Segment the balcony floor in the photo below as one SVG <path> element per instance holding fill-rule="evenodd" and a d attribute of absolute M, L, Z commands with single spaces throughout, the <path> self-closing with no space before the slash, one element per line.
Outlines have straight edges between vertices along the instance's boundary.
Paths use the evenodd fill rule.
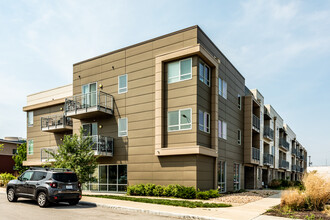
<path fill-rule="evenodd" d="M 50 132 L 54 133 L 59 132 L 72 131 L 73 129 L 73 127 L 72 126 L 64 125 L 58 125 L 56 126 L 51 126 L 42 128 L 40 129 L 44 132 Z"/>
<path fill-rule="evenodd" d="M 80 109 L 75 110 L 77 111 L 68 111 L 66 112 L 66 116 L 73 118 L 78 119 L 90 118 L 103 116 L 108 115 L 113 115 L 113 110 L 100 106 L 95 106 L 86 108 Z"/>

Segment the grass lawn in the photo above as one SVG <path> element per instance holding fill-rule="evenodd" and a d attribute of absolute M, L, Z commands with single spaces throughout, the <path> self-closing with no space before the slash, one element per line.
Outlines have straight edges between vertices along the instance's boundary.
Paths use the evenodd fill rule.
<path fill-rule="evenodd" d="M 147 203 L 165 205 L 172 206 L 176 206 L 194 208 L 214 208 L 227 207 L 231 207 L 231 205 L 230 204 L 218 203 L 205 203 L 197 201 L 176 200 L 164 199 L 158 199 L 144 198 L 140 198 L 125 196 L 104 195 L 84 195 L 84 196 L 101 198 L 112 199 L 123 200 L 137 202 Z"/>
<path fill-rule="evenodd" d="M 282 217 L 296 219 L 319 220 L 328 220 L 330 219 L 330 215 L 325 212 L 319 211 L 291 211 L 285 212 L 281 210 L 279 205 L 277 206 L 276 206 L 271 209 L 267 210 L 268 211 L 264 214 L 266 215 Z"/>

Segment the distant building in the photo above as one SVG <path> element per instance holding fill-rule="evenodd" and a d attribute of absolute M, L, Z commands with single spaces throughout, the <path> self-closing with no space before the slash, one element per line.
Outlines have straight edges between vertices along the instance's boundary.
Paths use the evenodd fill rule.
<path fill-rule="evenodd" d="M 16 154 L 18 145 L 25 143 L 25 140 L 21 138 L 17 137 L 5 137 L 4 139 L 0 139 L 0 145 L 2 145 L 3 143 L 4 148 L 0 152 L 0 173 L 6 173 L 4 172 L 15 174 L 15 170 L 13 169 L 15 164 L 13 159 L 12 158 L 13 155 Z"/>

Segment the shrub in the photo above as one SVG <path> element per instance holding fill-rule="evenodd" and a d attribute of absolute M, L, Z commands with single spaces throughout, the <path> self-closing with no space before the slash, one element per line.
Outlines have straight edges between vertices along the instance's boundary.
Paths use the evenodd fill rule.
<path fill-rule="evenodd" d="M 275 189 L 280 187 L 281 185 L 281 181 L 279 180 L 274 179 L 270 182 L 269 187 L 270 188 L 271 188 Z"/>
<path fill-rule="evenodd" d="M 2 184 L 6 186 L 10 180 L 16 179 L 17 178 L 13 175 L 9 173 L 3 173 L 1 174 L 0 175 L 0 179 L 2 183 Z"/>
<path fill-rule="evenodd" d="M 216 198 L 220 196 L 218 190 L 215 190 L 211 189 L 207 192 L 209 192 L 209 197 L 212 198 Z"/>
<path fill-rule="evenodd" d="M 156 196 L 163 196 L 164 195 L 164 191 L 165 187 L 166 186 L 158 185 L 153 189 L 153 195 Z"/>
<path fill-rule="evenodd" d="M 196 189 L 193 187 L 188 187 L 177 185 L 177 195 L 176 193 L 175 197 L 186 199 L 195 199 L 196 197 Z"/>
<path fill-rule="evenodd" d="M 153 195 L 153 190 L 154 190 L 156 185 L 155 184 L 151 184 L 149 183 L 144 186 L 144 191 L 146 196 L 153 196 L 154 194 Z"/>
<path fill-rule="evenodd" d="M 281 203 L 280 205 L 282 209 L 296 210 L 300 210 L 304 208 L 305 204 L 305 196 L 303 193 L 296 189 L 291 189 L 293 190 L 288 190 L 283 192 L 281 199 Z"/>
<path fill-rule="evenodd" d="M 166 186 L 164 190 L 164 194 L 162 195 L 169 197 L 173 197 L 175 194 L 175 185 L 169 184 L 171 185 Z"/>
<path fill-rule="evenodd" d="M 137 185 L 128 186 L 127 189 L 127 194 L 130 195 L 144 196 L 145 195 L 145 191 L 144 184 L 139 184 Z"/>
<path fill-rule="evenodd" d="M 208 191 L 198 191 L 196 197 L 197 195 L 197 199 L 207 200 L 211 197 L 210 196 Z"/>

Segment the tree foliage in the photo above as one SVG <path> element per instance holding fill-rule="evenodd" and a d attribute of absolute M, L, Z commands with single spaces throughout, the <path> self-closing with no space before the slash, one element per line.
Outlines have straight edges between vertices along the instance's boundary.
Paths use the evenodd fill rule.
<path fill-rule="evenodd" d="M 0 150 L 1 152 L 4 148 L 4 145 L 2 144 L 0 144 Z"/>
<path fill-rule="evenodd" d="M 24 171 L 28 169 L 27 167 L 23 166 L 23 161 L 26 161 L 27 157 L 27 147 L 26 143 L 23 143 L 19 145 L 18 144 L 17 153 L 12 157 L 15 163 L 15 171 L 16 169 L 19 173 L 20 174 L 24 172 Z"/>
<path fill-rule="evenodd" d="M 82 184 L 91 181 L 95 181 L 95 178 L 90 175 L 94 173 L 97 166 L 96 157 L 92 148 L 93 144 L 92 137 L 89 136 L 87 137 L 84 136 L 84 131 L 81 127 L 79 136 L 76 134 L 72 135 L 65 135 L 63 140 L 63 144 L 58 147 L 58 151 L 56 153 L 52 152 L 47 152 L 56 160 L 51 166 L 58 168 L 67 168 L 73 170 L 78 176 L 79 180 Z"/>

